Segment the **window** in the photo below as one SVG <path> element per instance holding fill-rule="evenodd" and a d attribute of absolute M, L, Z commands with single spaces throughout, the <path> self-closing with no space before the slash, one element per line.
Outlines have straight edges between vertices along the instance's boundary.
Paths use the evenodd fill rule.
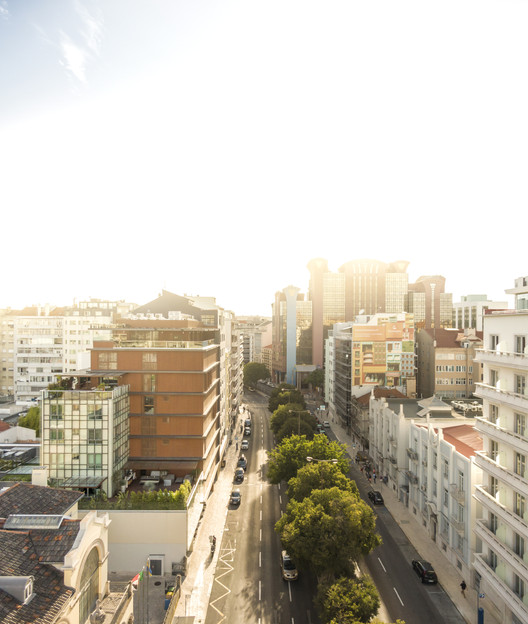
<path fill-rule="evenodd" d="M 499 410 L 497 405 L 490 404 L 489 407 L 489 421 L 494 424 L 497 424 L 498 420 Z"/>
<path fill-rule="evenodd" d="M 445 478 L 448 478 L 449 476 L 449 465 L 448 461 L 444 459 L 443 462 L 443 474 Z"/>
<path fill-rule="evenodd" d="M 515 532 L 514 547 L 514 551 L 519 557 L 523 558 L 525 553 L 525 542 L 524 537 L 516 533 Z"/>
<path fill-rule="evenodd" d="M 499 451 L 498 442 L 493 440 L 490 440 L 489 451 L 489 458 L 496 462 Z"/>
<path fill-rule="evenodd" d="M 519 354 L 523 354 L 525 353 L 526 345 L 526 337 L 524 336 L 518 335 L 514 337 L 515 349 L 515 353 Z"/>
<path fill-rule="evenodd" d="M 113 370 L 117 370 L 117 352 L 100 352 L 98 358 L 99 356 L 99 367 L 101 370 L 108 369 Z"/>
<path fill-rule="evenodd" d="M 495 571 L 497 567 L 498 563 L 498 559 L 496 554 L 495 552 L 490 550 L 489 555 L 489 564 L 491 569 Z"/>
<path fill-rule="evenodd" d="M 490 531 L 495 535 L 498 527 L 498 519 L 496 515 L 492 514 L 490 514 L 489 521 L 489 527 Z"/>
<path fill-rule="evenodd" d="M 490 350 L 496 350 L 497 347 L 499 342 L 499 336 L 497 335 L 490 335 L 489 338 L 489 345 Z"/>
<path fill-rule="evenodd" d="M 514 423 L 514 432 L 519 435 L 525 436 L 526 420 L 526 416 L 523 414 L 515 413 L 514 418 L 515 418 Z"/>
<path fill-rule="evenodd" d="M 145 374 L 147 375 L 143 375 L 143 392 L 148 393 L 155 392 L 156 390 L 156 376 L 153 374 Z"/>
<path fill-rule="evenodd" d="M 524 598 L 525 592 L 525 584 L 524 582 L 518 575 L 514 574 L 514 592 L 518 595 L 521 600 Z"/>
<path fill-rule="evenodd" d="M 518 394 L 524 395 L 525 393 L 526 383 L 526 379 L 524 375 L 514 375 L 514 383 L 515 387 L 514 391 Z"/>
<path fill-rule="evenodd" d="M 142 356 L 143 370 L 157 370 L 157 353 L 143 353 Z"/>
<path fill-rule="evenodd" d="M 89 420 L 101 420 L 102 418 L 102 407 L 92 404 L 93 405 L 88 405 L 88 416 Z"/>
<path fill-rule="evenodd" d="M 446 508 L 448 506 L 449 500 L 448 490 L 445 488 L 444 487 L 443 496 L 443 504 Z"/>
<path fill-rule="evenodd" d="M 62 420 L 63 418 L 63 405 L 51 404 L 50 407 L 50 420 Z"/>
<path fill-rule="evenodd" d="M 63 443 L 64 441 L 64 430 L 60 429 L 50 429 L 50 441 L 56 443 Z"/>
<path fill-rule="evenodd" d="M 526 503 L 524 496 L 520 495 L 519 493 L 515 493 L 514 504 L 514 513 L 522 518 L 524 518 L 525 510 L 525 501 Z"/>
<path fill-rule="evenodd" d="M 526 456 L 522 454 L 516 452 L 514 456 L 514 472 L 519 475 L 524 477 L 526 466 Z"/>
<path fill-rule="evenodd" d="M 490 477 L 489 482 L 489 491 L 490 495 L 495 497 L 497 495 L 498 491 L 498 479 L 495 477 Z"/>
<path fill-rule="evenodd" d="M 489 385 L 493 386 L 497 386 L 498 380 L 498 371 L 493 369 L 490 369 L 489 374 Z"/>
<path fill-rule="evenodd" d="M 102 454 L 100 453 L 92 453 L 87 455 L 87 463 L 89 467 L 93 468 L 97 468 L 102 466 Z"/>
<path fill-rule="evenodd" d="M 146 395 L 143 399 L 143 410 L 145 414 L 153 414 L 154 412 L 154 396 L 150 395 Z"/>
<path fill-rule="evenodd" d="M 88 443 L 92 444 L 101 443 L 102 441 L 102 429 L 88 429 Z"/>

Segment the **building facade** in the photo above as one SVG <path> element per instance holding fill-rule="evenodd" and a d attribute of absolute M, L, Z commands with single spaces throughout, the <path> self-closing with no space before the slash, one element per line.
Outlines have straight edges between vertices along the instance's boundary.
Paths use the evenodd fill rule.
<path fill-rule="evenodd" d="M 475 362 L 476 350 L 482 346 L 482 333 L 471 330 L 460 331 L 453 329 L 422 329 L 417 332 L 416 337 L 417 369 L 417 391 L 419 396 L 426 397 L 434 395 L 446 399 L 471 398 L 475 392 L 476 384 L 480 379 L 480 363 Z"/>
<path fill-rule="evenodd" d="M 497 302 L 489 301 L 486 295 L 470 295 L 462 296 L 460 302 L 453 303 L 453 327 L 459 329 L 474 329 L 480 332 L 483 330 L 483 318 L 488 310 L 501 310 L 508 309 L 508 303 L 504 301 Z"/>
<path fill-rule="evenodd" d="M 499 608 L 504 624 L 520 624 L 528 621 L 528 472 L 527 468 L 528 450 L 528 354 L 527 350 L 528 330 L 528 278 L 520 278 L 510 293 L 515 294 L 516 310 L 485 314 L 483 348 L 476 354 L 483 367 L 483 381 L 477 385 L 477 395 L 483 399 L 483 416 L 477 419 L 477 428 L 484 440 L 484 447 L 475 460 L 483 473 L 482 485 L 476 488 L 476 498 L 482 511 L 476 526 L 478 549 L 474 562 L 475 582 Z"/>

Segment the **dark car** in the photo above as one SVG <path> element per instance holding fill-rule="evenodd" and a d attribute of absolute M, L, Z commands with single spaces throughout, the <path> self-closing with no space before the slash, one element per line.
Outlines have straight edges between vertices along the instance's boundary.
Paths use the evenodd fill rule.
<path fill-rule="evenodd" d="M 412 560 L 412 566 L 415 571 L 421 580 L 422 583 L 436 584 L 438 580 L 436 573 L 430 563 L 426 561 L 422 560 Z"/>
<path fill-rule="evenodd" d="M 247 467 L 247 461 L 244 455 L 241 455 L 238 460 L 237 465 L 237 467 L 239 467 L 243 469 L 245 471 Z"/>
<path fill-rule="evenodd" d="M 382 505 L 384 504 L 384 500 L 380 492 L 378 491 L 368 491 L 368 496 L 373 505 Z"/>
<path fill-rule="evenodd" d="M 234 478 L 235 482 L 239 483 L 244 481 L 244 470 L 241 466 L 240 468 L 236 468 Z"/>
<path fill-rule="evenodd" d="M 240 490 L 236 489 L 231 492 L 230 500 L 230 504 L 235 506 L 239 506 L 241 502 L 241 495 Z"/>
<path fill-rule="evenodd" d="M 284 549 L 281 553 L 280 565 L 281 569 L 281 573 L 283 580 L 289 581 L 298 580 L 298 572 L 294 563 L 290 556 L 288 554 Z"/>
<path fill-rule="evenodd" d="M 244 427 L 248 428 L 246 427 L 251 427 L 252 421 L 251 423 L 251 419 L 245 419 L 244 426 Z"/>

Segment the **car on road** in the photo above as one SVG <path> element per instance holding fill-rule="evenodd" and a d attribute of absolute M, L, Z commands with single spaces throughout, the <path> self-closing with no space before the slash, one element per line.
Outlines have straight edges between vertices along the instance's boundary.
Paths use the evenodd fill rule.
<path fill-rule="evenodd" d="M 372 490 L 368 492 L 368 496 L 373 505 L 382 505 L 384 504 L 384 500 L 380 492 Z"/>
<path fill-rule="evenodd" d="M 237 465 L 237 467 L 243 468 L 244 472 L 247 468 L 247 460 L 245 457 L 245 455 L 241 455 L 238 460 Z"/>
<path fill-rule="evenodd" d="M 298 572 L 294 563 L 290 556 L 288 554 L 286 550 L 282 550 L 281 555 L 280 563 L 281 573 L 283 580 L 288 581 L 298 580 Z"/>
<path fill-rule="evenodd" d="M 251 434 L 251 429 L 250 427 L 246 427 L 244 430 L 244 435 L 249 437 Z"/>
<path fill-rule="evenodd" d="M 249 441 L 245 439 L 241 441 L 241 450 L 248 450 L 249 448 Z"/>
<path fill-rule="evenodd" d="M 330 425 L 329 421 L 323 421 L 323 425 L 325 428 L 329 428 L 330 426 Z"/>
<path fill-rule="evenodd" d="M 230 500 L 230 504 L 235 506 L 239 506 L 241 502 L 241 495 L 240 490 L 236 489 L 231 492 Z"/>
<path fill-rule="evenodd" d="M 251 419 L 245 419 L 244 426 L 246 428 L 250 428 L 252 423 L 251 424 Z"/>
<path fill-rule="evenodd" d="M 240 468 L 236 468 L 234 478 L 235 482 L 239 483 L 244 481 L 244 470 L 241 466 Z"/>
<path fill-rule="evenodd" d="M 438 580 L 436 573 L 434 569 L 430 563 L 424 560 L 412 560 L 412 566 L 415 571 L 421 580 L 422 583 L 436 584 Z"/>

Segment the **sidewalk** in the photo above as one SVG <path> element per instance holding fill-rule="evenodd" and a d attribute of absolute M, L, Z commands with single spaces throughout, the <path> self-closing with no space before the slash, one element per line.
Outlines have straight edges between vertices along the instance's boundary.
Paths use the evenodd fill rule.
<path fill-rule="evenodd" d="M 225 467 L 220 469 L 212 491 L 207 499 L 204 511 L 196 532 L 191 553 L 188 559 L 186 572 L 179 601 L 174 614 L 173 624 L 203 624 L 206 618 L 209 599 L 213 584 L 216 565 L 221 548 L 230 494 L 233 488 L 233 474 L 239 453 L 234 442 L 228 448 L 225 455 L 226 463 Z M 212 558 L 209 535 L 215 535 L 217 539 L 216 550 Z"/>
<path fill-rule="evenodd" d="M 477 593 L 475 589 L 469 586 L 469 579 L 465 579 L 468 585 L 464 597 L 461 592 L 460 583 L 462 579 L 459 570 L 452 564 L 444 556 L 436 544 L 429 536 L 425 529 L 408 508 L 401 503 L 392 489 L 380 484 L 379 489 L 383 494 L 385 506 L 422 558 L 431 563 L 441 578 L 441 585 L 468 624 L 477 624 Z M 339 424 L 331 422 L 330 426 L 338 441 L 346 445 L 350 457 L 354 459 L 357 451 L 353 444 L 353 440 Z M 500 624 L 495 608 L 485 598 L 479 600 L 479 606 L 484 609 L 484 624 Z M 357 469 L 358 477 L 367 481 L 366 476 Z"/>

